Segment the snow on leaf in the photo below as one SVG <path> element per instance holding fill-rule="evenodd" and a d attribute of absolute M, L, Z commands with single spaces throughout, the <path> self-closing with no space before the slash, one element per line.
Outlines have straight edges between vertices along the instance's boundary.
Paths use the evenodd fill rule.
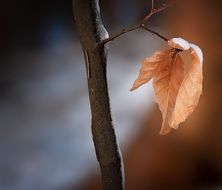
<path fill-rule="evenodd" d="M 188 50 L 190 48 L 190 44 L 185 40 L 181 38 L 173 38 L 169 40 L 168 41 L 168 45 L 173 48 L 183 50 Z"/>
<path fill-rule="evenodd" d="M 129 90 L 133 91 L 142 85 L 146 83 L 151 79 L 153 79 L 153 85 L 155 93 L 155 100 L 158 104 L 160 110 L 162 114 L 162 126 L 159 134 L 166 134 L 170 132 L 171 128 L 177 129 L 179 124 L 187 119 L 188 116 L 192 113 L 194 109 L 198 104 L 199 98 L 202 92 L 202 79 L 203 81 L 202 69 L 203 55 L 201 49 L 197 45 L 189 43 L 185 40 L 181 38 L 173 38 L 167 41 L 169 46 L 174 49 L 156 52 L 150 57 L 144 59 L 138 77 L 135 81 L 132 88 Z M 191 63 L 188 64 L 188 69 L 185 74 L 184 67 L 184 63 L 179 53 L 178 49 L 181 50 L 189 50 L 191 57 Z"/>

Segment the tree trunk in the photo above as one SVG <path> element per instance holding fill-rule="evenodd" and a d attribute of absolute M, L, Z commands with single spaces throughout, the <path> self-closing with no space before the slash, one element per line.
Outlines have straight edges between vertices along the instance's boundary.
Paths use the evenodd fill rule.
<path fill-rule="evenodd" d="M 100 165 L 103 189 L 106 190 L 124 190 L 122 167 L 121 163 L 122 163 L 121 157 L 116 140 L 115 132 L 112 123 L 109 101 L 107 82 L 106 73 L 107 51 L 106 47 L 100 42 L 109 36 L 101 21 L 100 15 L 99 4 L 98 0 L 73 0 L 73 8 L 75 20 L 81 43 L 84 55 L 87 73 L 88 87 L 92 117 L 92 132 L 97 158 Z"/>

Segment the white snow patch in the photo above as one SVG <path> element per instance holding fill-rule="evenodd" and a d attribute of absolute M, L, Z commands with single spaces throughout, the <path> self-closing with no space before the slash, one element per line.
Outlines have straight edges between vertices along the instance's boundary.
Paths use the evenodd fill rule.
<path fill-rule="evenodd" d="M 198 46 L 194 44 L 190 43 L 190 46 L 191 48 L 197 55 L 202 66 L 203 60 L 203 55 L 202 51 L 199 46 Z"/>
<path fill-rule="evenodd" d="M 173 48 L 181 49 L 182 50 L 186 50 L 190 49 L 190 45 L 187 41 L 183 39 L 178 37 L 179 38 L 173 38 L 169 40 L 168 41 L 168 45 Z"/>

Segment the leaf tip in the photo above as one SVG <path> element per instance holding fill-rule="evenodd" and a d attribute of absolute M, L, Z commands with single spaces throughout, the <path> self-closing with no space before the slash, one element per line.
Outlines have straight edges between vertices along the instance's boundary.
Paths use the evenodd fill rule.
<path fill-rule="evenodd" d="M 165 120 L 163 120 L 161 128 L 159 134 L 162 135 L 167 135 L 171 130 L 171 128 Z"/>
<path fill-rule="evenodd" d="M 163 135 L 161 136 L 165 135 L 170 134 L 168 133 L 172 130 L 170 129 L 166 129 L 168 130 L 160 130 L 159 135 Z"/>

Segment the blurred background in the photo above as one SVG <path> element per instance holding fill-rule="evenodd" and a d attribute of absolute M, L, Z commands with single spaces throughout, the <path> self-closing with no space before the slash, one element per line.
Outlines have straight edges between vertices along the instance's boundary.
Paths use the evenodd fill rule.
<path fill-rule="evenodd" d="M 72 10 L 72 0 L 60 1 L 56 0 L 40 1 L 34 1 L 22 0 L 14 2 L 3 0 L 0 7 L 0 21 L 1 25 L 0 36 L 0 190 L 100 190 L 99 166 L 96 160 L 91 134 L 90 123 L 90 112 L 85 71 L 82 53 L 75 27 Z M 218 0 L 178 0 L 173 6 L 155 16 L 149 21 L 148 26 L 168 38 L 181 37 L 200 46 L 204 54 L 204 86 L 199 105 L 192 115 L 180 128 L 166 136 L 158 136 L 161 124 L 161 114 L 153 100 L 152 84 L 147 84 L 131 94 L 129 90 L 137 75 L 141 60 L 156 51 L 167 47 L 164 41 L 144 31 L 136 31 L 129 33 L 110 43 L 108 59 L 108 82 L 114 123 L 125 163 L 126 185 L 126 190 L 189 189 L 222 189 L 222 52 L 222 28 L 221 24 L 222 14 L 222 2 Z M 114 0 L 100 2 L 102 18 L 105 26 L 110 34 L 120 30 L 125 26 L 135 23 L 143 17 L 151 7 L 151 0 Z M 168 1 L 156 0 L 156 7 Z"/>

